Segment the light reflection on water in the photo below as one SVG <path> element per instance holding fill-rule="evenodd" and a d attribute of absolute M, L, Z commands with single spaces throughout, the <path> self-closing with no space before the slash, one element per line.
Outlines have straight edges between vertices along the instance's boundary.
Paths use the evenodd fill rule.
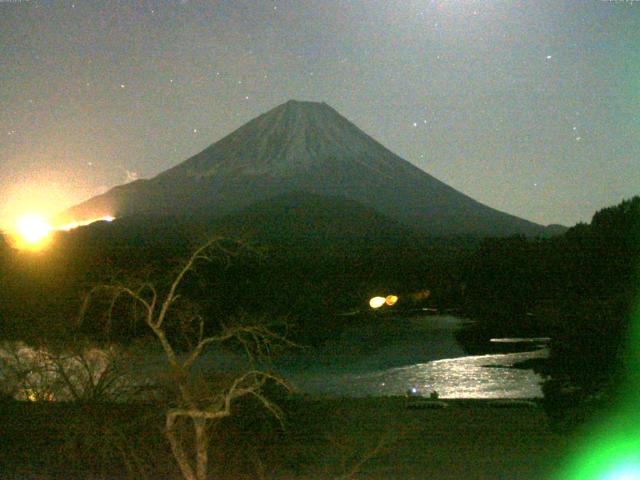
<path fill-rule="evenodd" d="M 288 369 L 287 377 L 299 391 L 318 396 L 335 396 L 402 395 L 414 387 L 419 394 L 427 396 L 433 391 L 437 391 L 440 398 L 531 398 L 542 397 L 541 384 L 542 378 L 531 370 L 507 368 L 515 363 L 548 356 L 548 348 L 515 353 L 466 356 L 454 334 L 469 321 L 449 316 L 426 316 L 417 318 L 401 318 L 373 323 L 363 330 L 362 326 L 355 327 L 336 341 L 304 359 L 297 359 L 294 364 L 305 365 L 304 369 Z M 502 343 L 521 343 L 527 339 L 492 339 Z M 535 343 L 544 343 L 546 339 L 536 339 Z M 361 347 L 368 346 L 368 350 Z"/>
<path fill-rule="evenodd" d="M 276 361 L 276 371 L 288 380 L 298 392 L 321 396 L 375 396 L 402 395 L 413 387 L 419 394 L 426 396 L 436 390 L 441 398 L 533 398 L 542 396 L 540 383 L 542 379 L 531 370 L 507 368 L 515 363 L 548 356 L 548 348 L 526 352 L 472 356 L 467 357 L 455 338 L 455 332 L 465 324 L 465 320 L 448 316 L 431 316 L 422 318 L 401 318 L 355 325 L 333 341 L 320 348 L 291 352 Z M 50 367 L 51 361 L 49 353 L 17 344 L 0 344 L 0 377 L 5 380 L 3 387 L 18 398 L 26 392 L 59 385 L 58 375 Z M 129 386 L 153 384 L 165 369 L 163 354 L 157 349 L 152 348 L 134 353 L 127 357 L 122 379 Z M 226 351 L 209 351 L 194 366 L 203 373 L 221 371 L 241 371 L 248 367 L 240 355 Z M 77 376 L 80 383 L 86 383 L 86 375 L 77 369 L 71 356 L 64 365 Z M 6 385 L 7 375 L 20 366 L 25 367 L 28 375 L 19 375 L 11 385 Z M 68 395 L 62 387 L 55 395 L 56 399 L 65 399 Z M 107 353 L 94 349 L 91 357 L 101 358 Z M 101 364 L 94 373 L 99 377 L 106 364 Z"/>
<path fill-rule="evenodd" d="M 529 398 L 542 397 L 541 378 L 531 370 L 510 368 L 505 368 L 515 363 L 534 358 L 545 358 L 548 354 L 547 348 L 535 351 L 515 353 L 475 356 L 438 360 L 363 374 L 337 373 L 331 374 L 297 375 L 290 379 L 299 390 L 313 395 L 334 396 L 402 395 L 414 386 L 420 395 L 428 396 L 435 389 L 441 398 Z"/>

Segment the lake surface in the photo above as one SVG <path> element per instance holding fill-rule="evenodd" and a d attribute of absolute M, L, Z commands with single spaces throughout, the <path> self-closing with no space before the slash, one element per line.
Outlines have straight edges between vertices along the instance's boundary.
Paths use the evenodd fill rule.
<path fill-rule="evenodd" d="M 441 398 L 533 398 L 542 396 L 540 383 L 542 379 L 531 370 L 508 368 L 515 363 L 548 356 L 548 350 L 544 348 L 515 353 L 468 356 L 456 340 L 455 333 L 469 321 L 449 316 L 425 316 L 406 318 L 373 317 L 367 321 L 358 321 L 339 336 L 318 348 L 303 348 L 292 351 L 274 361 L 275 371 L 288 380 L 297 392 L 317 396 L 381 396 L 402 395 L 413 388 L 417 394 L 427 396 L 435 390 Z M 48 353 L 17 343 L 0 346 L 0 356 L 4 361 L 0 373 L 9 372 L 12 365 L 28 366 L 26 376 L 18 376 L 13 389 L 19 398 L 48 399 L 63 400 L 70 396 L 48 359 Z M 126 373 L 126 385 L 153 384 L 166 370 L 166 360 L 156 344 L 149 344 L 147 348 L 135 351 L 119 362 Z M 205 353 L 193 367 L 205 375 L 217 371 L 236 371 L 246 368 L 245 360 L 239 355 L 224 349 Z M 108 363 L 108 355 L 103 350 L 91 349 L 85 359 L 90 362 L 93 374 L 104 371 Z M 67 374 L 78 378 L 78 384 L 86 383 L 86 369 L 74 359 L 65 360 Z M 516 342 L 521 343 L 527 339 L 502 339 L 505 343 Z M 55 386 L 55 395 L 47 393 L 50 386 Z"/>
<path fill-rule="evenodd" d="M 427 396 L 433 391 L 437 391 L 440 398 L 529 398 L 542 397 L 540 382 L 542 378 L 531 370 L 508 368 L 515 363 L 534 358 L 548 357 L 548 348 L 516 353 L 467 356 L 455 338 L 455 332 L 468 322 L 451 316 L 426 316 L 421 318 L 384 319 L 379 323 L 347 330 L 339 339 L 317 350 L 293 357 L 279 364 L 283 373 L 299 391 L 318 396 L 402 395 L 414 387 L 418 394 Z"/>

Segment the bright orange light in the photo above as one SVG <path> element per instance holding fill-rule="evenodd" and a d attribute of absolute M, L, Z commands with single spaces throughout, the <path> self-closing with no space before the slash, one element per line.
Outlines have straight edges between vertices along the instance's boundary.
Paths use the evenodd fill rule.
<path fill-rule="evenodd" d="M 97 222 L 102 221 L 111 222 L 115 220 L 115 217 L 111 216 L 106 216 L 98 218 L 82 221 L 75 221 L 65 225 L 61 226 L 55 228 L 55 230 L 64 231 L 69 231 L 79 227 L 88 225 Z"/>
<path fill-rule="evenodd" d="M 20 216 L 16 222 L 11 236 L 13 240 L 13 246 L 19 249 L 23 249 L 35 251 L 40 250 L 48 244 L 51 238 L 51 233 L 58 231 L 68 231 L 100 221 L 112 222 L 116 218 L 112 216 L 108 216 L 82 221 L 77 221 L 64 225 L 55 227 L 48 223 L 44 216 L 39 214 L 32 213 Z"/>
<path fill-rule="evenodd" d="M 385 297 L 381 297 L 377 296 L 370 299 L 369 304 L 371 308 L 375 309 L 379 308 L 384 305 L 386 300 Z"/>
<path fill-rule="evenodd" d="M 385 298 L 385 302 L 388 306 L 392 306 L 396 304 L 398 300 L 398 296 L 394 295 L 389 295 Z"/>
<path fill-rule="evenodd" d="M 25 248 L 34 250 L 38 250 L 46 245 L 49 235 L 53 229 L 42 215 L 32 213 L 21 216 L 16 222 L 15 227 L 15 235 L 18 248 Z"/>

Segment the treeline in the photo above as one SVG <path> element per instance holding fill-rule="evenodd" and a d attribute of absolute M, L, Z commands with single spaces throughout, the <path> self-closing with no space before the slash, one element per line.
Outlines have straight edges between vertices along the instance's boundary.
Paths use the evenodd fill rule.
<path fill-rule="evenodd" d="M 405 293 L 428 290 L 431 294 L 423 306 L 443 308 L 459 305 L 461 263 L 479 241 L 465 238 L 442 240 L 414 237 L 407 239 L 389 236 L 372 239 L 353 237 L 323 239 L 312 236 L 284 242 L 280 238 L 293 238 L 281 231 L 276 239 L 239 234 L 186 219 L 139 218 L 94 225 L 73 232 L 58 234 L 47 250 L 39 253 L 13 250 L 5 244 L 0 250 L 0 337 L 26 339 L 61 339 L 73 332 L 84 297 L 94 285 L 146 281 L 161 289 L 173 278 L 175 271 L 196 247 L 212 236 L 219 235 L 229 239 L 233 256 L 221 252 L 217 261 L 200 264 L 184 284 L 183 292 L 205 317 L 213 320 L 244 312 L 252 315 L 283 319 L 290 325 L 289 333 L 297 341 L 307 344 L 319 343 L 336 334 L 344 323 L 359 320 L 350 314 L 369 311 L 368 299 L 375 295 L 395 293 L 404 298 Z M 140 334 L 123 310 L 121 315 L 110 318 L 110 340 L 125 341 Z M 99 337 L 104 328 L 98 309 L 90 313 L 91 322 L 83 322 L 84 333 Z"/>
<path fill-rule="evenodd" d="M 546 364 L 537 368 L 549 378 L 543 388 L 551 414 L 562 416 L 574 406 L 599 397 L 606 403 L 624 380 L 621 375 L 628 360 L 626 344 L 640 285 L 639 265 L 640 257 L 640 197 L 634 197 L 615 206 L 603 209 L 594 215 L 590 224 L 578 224 L 559 237 L 531 240 L 520 237 L 485 241 L 469 259 L 463 270 L 465 283 L 464 308 L 468 315 L 480 319 L 479 330 L 488 335 L 544 335 L 552 337 L 551 356 Z"/>

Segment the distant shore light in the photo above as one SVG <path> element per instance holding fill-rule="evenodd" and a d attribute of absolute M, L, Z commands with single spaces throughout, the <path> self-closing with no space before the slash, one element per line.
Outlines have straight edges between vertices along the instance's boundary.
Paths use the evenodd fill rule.
<path fill-rule="evenodd" d="M 377 296 L 370 299 L 369 304 L 371 308 L 375 309 L 379 308 L 384 305 L 386 301 L 386 297 L 384 297 Z"/>
<path fill-rule="evenodd" d="M 388 306 L 392 306 L 396 304 L 398 300 L 398 296 L 394 295 L 389 295 L 385 298 L 385 302 Z"/>

